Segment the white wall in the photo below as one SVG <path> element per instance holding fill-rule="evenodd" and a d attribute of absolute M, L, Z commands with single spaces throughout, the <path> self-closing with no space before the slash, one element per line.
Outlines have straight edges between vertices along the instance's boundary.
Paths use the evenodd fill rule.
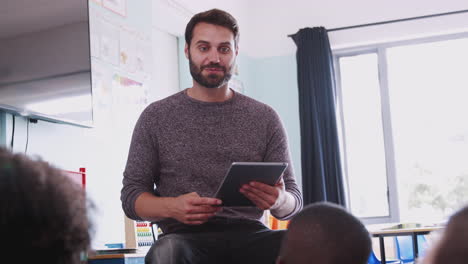
<path fill-rule="evenodd" d="M 297 68 L 296 61 L 294 56 L 280 56 L 265 58 L 254 58 L 243 56 L 241 58 L 243 62 L 241 76 L 245 84 L 246 94 L 273 107 L 278 113 L 284 125 L 287 134 L 292 165 L 290 164 L 294 171 L 299 188 L 302 188 L 301 151 L 298 97 L 297 74 Z"/>
<path fill-rule="evenodd" d="M 153 35 L 153 66 L 154 86 L 150 91 L 149 96 L 155 100 L 159 100 L 172 94 L 179 90 L 179 80 L 178 57 L 178 43 L 177 38 L 173 35 L 157 28 L 153 27 L 152 33 Z"/>

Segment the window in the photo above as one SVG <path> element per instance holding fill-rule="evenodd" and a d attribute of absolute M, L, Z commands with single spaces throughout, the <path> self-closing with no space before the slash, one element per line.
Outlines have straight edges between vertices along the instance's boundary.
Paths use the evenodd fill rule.
<path fill-rule="evenodd" d="M 468 124 L 466 120 L 468 113 L 468 49 L 468 37 L 453 39 L 425 41 L 421 43 L 401 43 L 351 51 L 336 51 L 335 56 L 340 102 L 342 129 L 343 127 L 342 146 L 345 165 L 345 176 L 348 183 L 348 201 L 351 211 L 368 223 L 393 221 L 416 222 L 438 222 L 443 220 L 453 212 L 468 202 Z"/>
<path fill-rule="evenodd" d="M 350 190 L 349 204 L 353 213 L 360 217 L 389 216 L 389 209 L 387 197 L 386 165 L 384 148 L 380 96 L 377 54 L 371 53 L 358 56 L 343 57 L 339 59 L 341 70 L 341 86 L 343 119 L 344 123 L 343 127 L 346 135 L 346 151 L 348 183 Z"/>

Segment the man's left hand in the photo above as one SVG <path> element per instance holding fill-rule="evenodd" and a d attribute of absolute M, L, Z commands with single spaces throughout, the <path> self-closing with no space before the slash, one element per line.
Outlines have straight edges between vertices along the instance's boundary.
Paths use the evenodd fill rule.
<path fill-rule="evenodd" d="M 263 210 L 269 209 L 278 202 L 284 199 L 285 193 L 285 188 L 283 179 L 281 179 L 276 185 L 272 186 L 262 183 L 254 181 L 250 182 L 249 184 L 245 184 L 241 187 L 240 192 L 242 193 L 250 200 L 259 208 Z"/>

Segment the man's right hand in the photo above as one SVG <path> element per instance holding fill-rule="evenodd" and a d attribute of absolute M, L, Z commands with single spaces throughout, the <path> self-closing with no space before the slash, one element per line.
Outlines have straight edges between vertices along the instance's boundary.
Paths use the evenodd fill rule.
<path fill-rule="evenodd" d="M 222 207 L 218 206 L 222 204 L 221 200 L 215 198 L 201 197 L 195 192 L 190 193 L 186 194 L 174 198 L 170 207 L 170 211 L 171 217 L 185 224 L 192 225 L 199 225 L 204 223 L 222 209 Z"/>

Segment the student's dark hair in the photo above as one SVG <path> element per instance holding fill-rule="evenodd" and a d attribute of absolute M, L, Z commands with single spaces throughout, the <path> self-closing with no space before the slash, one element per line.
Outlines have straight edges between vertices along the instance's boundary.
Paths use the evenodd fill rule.
<path fill-rule="evenodd" d="M 92 206 L 86 198 L 83 188 L 65 175 L 58 169 L 39 159 L 35 160 L 22 154 L 15 154 L 5 149 L 0 147 L 0 225 L 2 260 L 9 259 L 13 263 L 47 263 L 56 264 L 60 263 L 75 264 L 80 263 L 84 253 L 88 251 L 91 238 L 91 228 L 87 213 L 88 206 Z"/>
<path fill-rule="evenodd" d="M 218 9 L 212 9 L 207 11 L 199 13 L 193 16 L 186 26 L 185 35 L 185 40 L 187 45 L 190 46 L 193 35 L 193 31 L 196 25 L 203 22 L 206 23 L 224 27 L 228 29 L 233 32 L 236 47 L 239 41 L 239 28 L 238 24 L 236 20 L 233 16 L 226 12 L 222 10 Z"/>
<path fill-rule="evenodd" d="M 442 238 L 438 245 L 434 248 L 435 252 L 434 253 L 433 264 L 443 264 L 447 263 L 454 264 L 462 264 L 467 263 L 468 255 L 468 206 L 465 206 L 454 213 L 450 218 L 443 232 Z"/>
<path fill-rule="evenodd" d="M 369 233 L 361 221 L 346 211 L 343 207 L 327 202 L 321 202 L 307 206 L 291 220 L 280 251 L 280 258 L 282 263 L 287 264 L 317 263 L 326 264 L 366 264 L 371 251 L 371 241 Z"/>

